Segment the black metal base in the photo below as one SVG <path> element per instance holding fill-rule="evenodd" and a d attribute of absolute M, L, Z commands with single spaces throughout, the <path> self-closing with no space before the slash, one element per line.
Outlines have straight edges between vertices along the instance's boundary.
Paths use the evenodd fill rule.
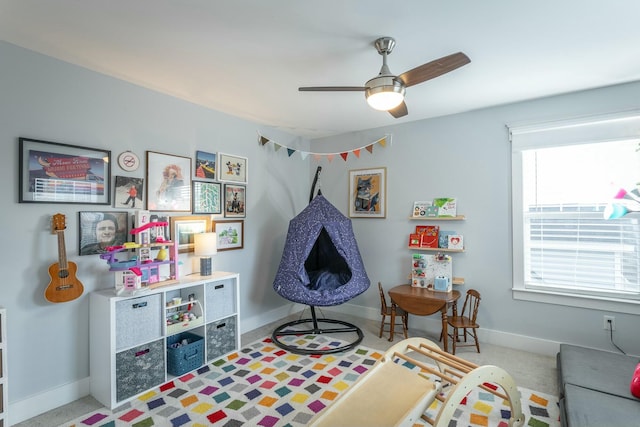
<path fill-rule="evenodd" d="M 311 310 L 312 318 L 302 319 L 297 320 L 286 323 L 276 328 L 272 335 L 272 340 L 277 346 L 295 354 L 304 354 L 308 355 L 325 354 L 329 354 L 347 351 L 356 347 L 363 340 L 364 335 L 361 329 L 351 323 L 339 320 L 331 319 L 317 319 L 314 306 L 310 306 Z M 353 333 L 357 334 L 357 338 L 340 347 L 325 349 L 315 349 L 286 344 L 280 341 L 280 337 L 289 336 L 332 334 L 337 333 Z M 314 326 L 310 329 L 288 329 L 301 324 L 311 323 Z M 319 327 L 319 323 L 326 323 L 332 325 L 342 325 L 338 327 L 323 328 Z"/>

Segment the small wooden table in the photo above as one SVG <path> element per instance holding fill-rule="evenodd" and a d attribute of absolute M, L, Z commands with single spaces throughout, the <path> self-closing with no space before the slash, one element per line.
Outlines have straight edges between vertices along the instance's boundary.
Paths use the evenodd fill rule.
<path fill-rule="evenodd" d="M 456 303 L 460 296 L 460 292 L 456 290 L 449 292 L 440 292 L 427 289 L 406 284 L 396 286 L 388 291 L 392 303 L 391 322 L 390 329 L 391 327 L 390 342 L 393 338 L 394 334 L 395 315 L 396 307 L 399 307 L 411 314 L 423 316 L 432 314 L 441 311 L 442 323 L 443 347 L 445 352 L 448 352 L 447 315 L 447 309 L 449 305 L 453 305 L 455 314 L 456 310 Z"/>

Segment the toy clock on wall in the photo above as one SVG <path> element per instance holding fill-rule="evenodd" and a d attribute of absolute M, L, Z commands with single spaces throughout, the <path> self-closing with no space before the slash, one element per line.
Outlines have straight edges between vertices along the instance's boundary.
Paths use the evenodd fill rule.
<path fill-rule="evenodd" d="M 130 151 L 125 151 L 119 155 L 117 160 L 120 167 L 122 170 L 129 172 L 137 170 L 140 164 L 138 156 L 134 153 Z"/>

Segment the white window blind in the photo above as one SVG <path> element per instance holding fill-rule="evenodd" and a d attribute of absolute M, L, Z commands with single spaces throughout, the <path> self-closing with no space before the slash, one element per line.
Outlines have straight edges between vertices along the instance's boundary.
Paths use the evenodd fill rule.
<path fill-rule="evenodd" d="M 509 127 L 512 147 L 513 252 L 514 290 L 535 291 L 610 300 L 640 301 L 640 214 L 632 213 L 617 219 L 605 219 L 604 211 L 619 189 L 633 190 L 640 181 L 640 154 L 637 150 L 640 142 L 640 111 L 523 127 Z M 629 206 L 640 208 L 640 204 L 627 195 Z"/>

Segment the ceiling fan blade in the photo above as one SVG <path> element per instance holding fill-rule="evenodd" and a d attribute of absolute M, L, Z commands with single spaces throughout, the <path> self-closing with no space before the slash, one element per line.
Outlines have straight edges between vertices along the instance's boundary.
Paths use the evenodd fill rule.
<path fill-rule="evenodd" d="M 298 91 L 365 91 L 365 87 L 355 86 L 327 86 L 323 87 L 299 87 Z"/>
<path fill-rule="evenodd" d="M 402 117 L 408 114 L 407 106 L 406 105 L 404 101 L 396 107 L 388 111 L 393 117 L 398 118 Z"/>
<path fill-rule="evenodd" d="M 469 58 L 462 52 L 458 52 L 421 65 L 398 76 L 398 78 L 404 82 L 406 88 L 440 76 L 454 70 L 471 62 Z"/>

